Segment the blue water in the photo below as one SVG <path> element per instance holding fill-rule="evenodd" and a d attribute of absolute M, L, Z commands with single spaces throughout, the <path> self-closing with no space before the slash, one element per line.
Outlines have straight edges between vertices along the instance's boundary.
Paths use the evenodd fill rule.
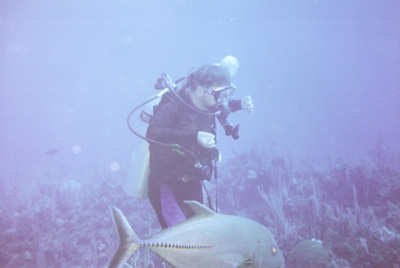
<path fill-rule="evenodd" d="M 228 193 L 227 185 L 237 186 L 250 170 L 256 171 L 260 179 L 283 176 L 269 171 L 272 159 L 281 157 L 285 162 L 286 186 L 289 190 L 297 171 L 305 177 L 315 171 L 323 177 L 338 179 L 349 195 L 349 207 L 353 209 L 384 205 L 369 199 L 354 201 L 353 195 L 358 198 L 371 192 L 360 193 L 363 184 L 373 178 L 389 183 L 375 189 L 391 202 L 398 205 L 389 190 L 399 176 L 400 86 L 400 3 L 396 1 L 211 1 L 17 1 L 5 1 L 0 8 L 0 202 L 2 249 L 0 260 L 10 267 L 39 267 L 45 263 L 48 268 L 74 265 L 103 267 L 115 248 L 107 242 L 116 238 L 111 219 L 97 218 L 101 210 L 109 218 L 108 206 L 113 203 L 126 208 L 128 215 L 139 209 L 143 215 L 142 234 L 148 234 L 147 222 L 153 222 L 153 230 L 159 228 L 147 200 L 138 202 L 124 195 L 119 186 L 128 174 L 131 156 L 140 141 L 126 127 L 126 117 L 134 107 L 155 94 L 154 83 L 163 71 L 175 79 L 184 76 L 191 68 L 220 61 L 227 54 L 238 58 L 240 66 L 232 82 L 237 86 L 236 99 L 251 94 L 256 109 L 253 115 L 242 112 L 232 115 L 231 122 L 240 125 L 240 138 L 236 142 L 219 131 L 218 146 L 223 155 L 223 165 L 252 150 L 260 150 L 275 157 L 259 156 L 260 163 L 243 166 L 242 177 L 232 178 L 222 189 L 221 197 Z M 75 233 L 78 220 L 91 230 L 94 221 L 103 222 L 105 231 L 100 235 L 67 237 L 66 233 Z M 347 185 L 335 168 L 349 175 L 356 165 L 361 166 L 363 176 L 353 175 L 363 181 L 354 190 L 351 183 Z M 41 234 L 34 238 L 20 233 L 34 221 L 32 233 Z M 385 225 L 390 232 L 399 233 L 398 225 L 381 222 L 377 230 Z M 253 211 L 244 215 L 271 224 L 271 219 L 264 219 Z M 308 199 L 313 193 L 311 185 L 304 193 L 291 193 Z M 230 208 L 226 203 L 226 213 L 245 214 L 244 210 Z M 288 251 L 294 246 L 294 242 L 280 245 Z M 320 202 L 325 184 L 314 184 L 321 191 Z M 229 180 L 227 166 L 221 177 Z M 237 193 L 245 204 L 248 195 Z M 78 252 L 68 252 L 66 242 Z M 60 239 L 57 245 L 50 244 L 56 237 Z M 388 220 L 384 213 L 375 216 Z M 52 230 L 44 241 L 46 230 Z M 101 243 L 105 244 L 105 250 L 98 248 Z M 276 184 L 276 191 L 284 186 Z M 251 193 L 258 194 L 254 187 Z"/>

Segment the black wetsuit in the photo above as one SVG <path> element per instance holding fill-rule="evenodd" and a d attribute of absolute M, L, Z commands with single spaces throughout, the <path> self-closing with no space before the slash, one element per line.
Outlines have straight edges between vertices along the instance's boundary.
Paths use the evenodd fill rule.
<path fill-rule="evenodd" d="M 216 120 L 214 115 L 207 115 L 197 112 L 184 104 L 171 93 L 163 98 L 171 98 L 163 103 L 158 109 L 151 121 L 146 134 L 147 138 L 168 144 L 178 144 L 186 150 L 150 143 L 149 147 L 150 153 L 150 171 L 148 185 L 150 201 L 156 213 L 162 228 L 165 228 L 170 225 L 166 220 L 161 198 L 161 190 L 163 185 L 166 185 L 172 192 L 175 201 L 186 218 L 190 217 L 192 213 L 191 209 L 182 201 L 187 200 L 193 200 L 203 203 L 203 198 L 201 180 L 210 179 L 201 175 L 194 166 L 197 160 L 203 165 L 207 165 L 212 169 L 212 161 L 215 156 L 215 148 L 207 149 L 198 144 L 197 139 L 198 132 L 202 131 L 216 134 L 215 127 Z M 180 95 L 183 100 L 190 105 L 194 106 L 189 96 L 189 92 L 182 90 Z M 230 106 L 233 111 L 240 109 L 240 101 L 230 101 Z M 182 178 L 186 178 L 185 182 Z"/>

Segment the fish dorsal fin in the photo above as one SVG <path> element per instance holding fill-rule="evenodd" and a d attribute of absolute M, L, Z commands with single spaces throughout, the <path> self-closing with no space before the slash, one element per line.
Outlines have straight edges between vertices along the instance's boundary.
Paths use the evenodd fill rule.
<path fill-rule="evenodd" d="M 184 201 L 184 203 L 190 206 L 194 213 L 194 216 L 206 216 L 215 215 L 216 213 L 212 210 L 208 208 L 202 204 L 196 201 Z"/>

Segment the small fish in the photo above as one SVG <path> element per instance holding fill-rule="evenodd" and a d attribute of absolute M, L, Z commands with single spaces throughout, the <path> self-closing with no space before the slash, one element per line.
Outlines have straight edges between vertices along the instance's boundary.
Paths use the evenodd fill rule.
<path fill-rule="evenodd" d="M 46 152 L 46 153 L 48 156 L 52 156 L 58 153 L 58 150 L 56 149 L 51 149 Z"/>
<path fill-rule="evenodd" d="M 147 239 L 140 239 L 132 229 L 122 212 L 115 207 L 111 207 L 113 219 L 120 238 L 120 245 L 108 268 L 121 268 L 134 252 L 141 247 L 149 249 L 173 268 L 210 268 L 214 267 L 225 268 L 251 267 L 256 268 L 276 268 L 284 266 L 284 259 L 271 232 L 265 226 L 246 218 L 216 213 L 196 201 L 184 201 L 191 207 L 195 214 L 194 216 L 181 223 L 166 229 Z"/>

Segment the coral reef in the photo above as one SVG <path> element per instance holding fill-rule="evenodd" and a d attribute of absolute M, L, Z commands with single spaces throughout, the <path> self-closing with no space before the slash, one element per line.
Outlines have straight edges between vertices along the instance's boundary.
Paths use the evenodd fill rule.
<path fill-rule="evenodd" d="M 275 150 L 254 149 L 236 155 L 221 165 L 217 184 L 207 182 L 209 192 L 213 198 L 218 195 L 219 208 L 222 213 L 241 215 L 260 222 L 271 229 L 287 261 L 287 267 L 395 267 L 400 261 L 400 157 L 377 148 L 373 149 L 371 155 L 353 159 L 334 159 L 323 165 L 308 160 L 295 167 L 288 156 Z M 2 267 L 106 267 L 116 250 L 118 241 L 108 207 L 112 205 L 122 209 L 138 235 L 144 237 L 160 230 L 154 213 L 148 201 L 130 198 L 123 193 L 121 186 L 127 175 L 123 170 L 105 172 L 100 169 L 63 169 L 59 167 L 33 174 L 29 177 L 19 177 L 18 173 L 0 175 L 0 262 Z M 127 263 L 125 267 L 164 267 L 162 261 L 140 249 Z M 323 246 L 312 239 L 323 241 Z"/>
<path fill-rule="evenodd" d="M 247 152 L 242 153 L 231 159 L 222 167 L 221 176 L 220 193 L 229 193 L 220 202 L 222 210 L 241 214 L 254 219 L 264 224 L 274 231 L 279 245 L 284 252 L 286 259 L 290 261 L 290 253 L 300 241 L 307 241 L 314 238 L 323 242 L 324 246 L 331 254 L 333 267 L 393 267 L 400 262 L 400 249 L 397 243 L 400 230 L 399 196 L 400 172 L 398 155 L 375 150 L 371 155 L 348 160 L 339 158 L 322 165 L 309 160 L 294 168 L 290 157 L 273 150 L 269 152 L 254 149 Z M 313 267 L 309 265 L 302 267 Z"/>

